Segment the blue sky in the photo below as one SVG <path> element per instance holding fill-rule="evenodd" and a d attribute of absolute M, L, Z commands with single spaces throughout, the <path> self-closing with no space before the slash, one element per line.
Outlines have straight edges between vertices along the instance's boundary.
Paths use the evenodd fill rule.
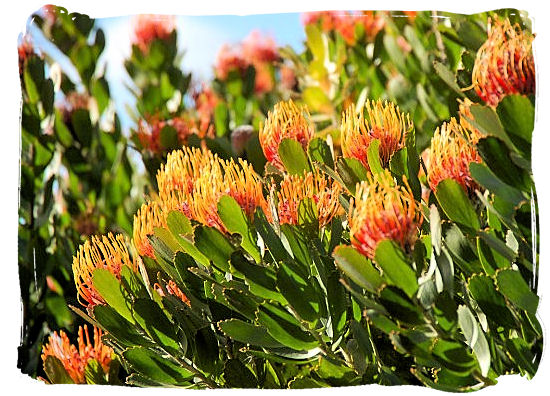
<path fill-rule="evenodd" d="M 180 51 L 186 51 L 181 66 L 185 72 L 191 72 L 196 80 L 206 80 L 212 78 L 213 72 L 212 66 L 215 62 L 218 51 L 224 43 L 238 42 L 244 38 L 254 29 L 271 35 L 280 46 L 290 45 L 298 51 L 302 48 L 305 35 L 300 20 L 300 13 L 287 13 L 285 14 L 269 14 L 242 16 L 227 15 L 221 16 L 177 16 L 178 44 Z M 121 118 L 122 126 L 126 131 L 133 123 L 126 113 L 126 105 L 132 107 L 134 102 L 132 96 L 124 84 L 132 84 L 123 66 L 124 59 L 129 56 L 131 49 L 130 41 L 132 33 L 132 16 L 126 17 L 102 18 L 96 20 L 97 26 L 104 30 L 106 37 L 106 46 L 100 62 L 107 64 L 106 77 L 109 82 L 112 96 L 115 102 L 117 112 Z M 52 46 L 37 37 L 35 41 L 51 55 L 58 60 L 69 76 L 73 75 L 61 57 Z"/>

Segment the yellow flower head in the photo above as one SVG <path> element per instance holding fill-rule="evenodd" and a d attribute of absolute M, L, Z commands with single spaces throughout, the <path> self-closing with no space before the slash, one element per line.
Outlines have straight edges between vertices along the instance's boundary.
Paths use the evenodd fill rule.
<path fill-rule="evenodd" d="M 380 140 L 379 153 L 380 161 L 383 166 L 386 166 L 394 153 L 405 146 L 405 140 L 408 133 L 413 130 L 413 125 L 409 118 L 408 114 L 400 112 L 399 107 L 395 106 L 392 102 L 372 101 L 367 100 L 365 104 L 366 118 L 363 109 L 356 110 L 355 105 L 349 106 L 342 116 L 341 131 L 341 146 L 344 157 L 357 159 L 368 169 L 367 151 L 369 146 L 374 139 Z"/>
<path fill-rule="evenodd" d="M 266 159 L 279 169 L 284 171 L 284 166 L 278 155 L 279 146 L 282 140 L 286 138 L 299 141 L 305 150 L 314 134 L 314 129 L 306 106 L 297 106 L 291 100 L 287 102 L 280 102 L 275 105 L 273 112 L 269 112 L 265 124 L 260 125 L 259 138 Z"/>
<path fill-rule="evenodd" d="M 47 343 L 43 345 L 41 358 L 45 362 L 49 355 L 59 359 L 67 373 L 76 384 L 82 384 L 86 383 L 85 376 L 85 370 L 89 361 L 93 359 L 97 360 L 100 364 L 105 374 L 109 372 L 110 365 L 113 352 L 111 348 L 103 344 L 101 340 L 102 331 L 94 326 L 93 343 L 90 339 L 87 326 L 79 327 L 77 344 L 78 348 L 74 345 L 70 343 L 68 336 L 61 330 L 58 335 L 56 331 L 50 336 Z"/>
<path fill-rule="evenodd" d="M 420 209 L 405 178 L 405 186 L 398 186 L 388 170 L 382 173 L 368 176 L 368 180 L 361 182 L 358 186 L 356 197 L 350 204 L 348 219 L 350 230 L 351 243 L 362 254 L 372 259 L 374 258 L 377 245 L 381 240 L 392 240 L 401 246 L 405 251 L 409 251 L 418 238 L 418 232 L 423 220 Z"/>
<path fill-rule="evenodd" d="M 153 234 L 156 227 L 166 227 L 166 217 L 158 202 L 154 201 L 144 203 L 134 216 L 133 225 L 133 241 L 137 250 L 140 255 L 155 258 L 154 251 L 149 241 L 148 236 Z"/>
<path fill-rule="evenodd" d="M 528 95 L 535 93 L 535 70 L 532 49 L 532 43 L 534 36 L 522 30 L 518 23 L 512 25 L 508 19 L 489 18 L 488 38 L 478 51 L 473 69 L 472 80 L 475 90 L 479 97 L 490 106 L 495 107 L 505 95 L 520 94 Z"/>
<path fill-rule="evenodd" d="M 477 152 L 475 145 L 479 136 L 465 125 L 460 125 L 453 117 L 450 122 L 446 123 L 436 130 L 432 139 L 427 161 L 428 181 L 431 189 L 435 191 L 439 182 L 449 178 L 455 180 L 463 187 L 466 192 L 470 192 L 474 189 L 476 185 L 470 174 L 469 165 L 472 162 L 481 162 L 481 158 Z"/>
<path fill-rule="evenodd" d="M 339 183 L 333 181 L 317 171 L 314 173 L 308 172 L 303 175 L 286 175 L 281 183 L 280 191 L 277 193 L 278 201 L 278 206 L 277 208 L 280 224 L 297 224 L 298 220 L 298 210 L 300 202 L 307 198 L 312 199 L 317 206 L 319 222 L 319 227 L 323 227 L 331 221 L 334 216 L 343 211 L 339 201 L 339 196 L 342 188 Z"/>
<path fill-rule="evenodd" d="M 92 274 L 95 269 L 100 268 L 106 269 L 120 280 L 120 272 L 123 265 L 128 265 L 134 272 L 137 268 L 136 262 L 131 260 L 123 236 L 119 234 L 115 237 L 110 233 L 106 236 L 92 236 L 91 240 L 87 240 L 84 244 L 80 245 L 77 255 L 73 257 L 73 262 L 72 266 L 75 284 L 78 294 L 78 299 L 81 304 L 86 305 L 82 300 L 86 302 L 88 306 L 93 306 L 106 303 L 93 286 L 92 279 Z"/>

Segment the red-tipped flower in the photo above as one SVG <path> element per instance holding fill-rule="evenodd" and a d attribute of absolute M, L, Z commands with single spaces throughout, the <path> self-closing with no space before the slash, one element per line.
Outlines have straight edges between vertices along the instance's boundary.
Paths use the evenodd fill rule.
<path fill-rule="evenodd" d="M 357 159 L 369 170 L 367 155 L 369 146 L 374 139 L 378 139 L 380 143 L 379 148 L 379 154 L 381 165 L 386 166 L 395 152 L 404 147 L 407 134 L 412 131 L 413 125 L 409 118 L 408 114 L 400 112 L 399 107 L 395 106 L 392 102 L 372 101 L 367 100 L 365 104 L 366 118 L 363 109 L 356 110 L 354 105 L 350 106 L 343 114 L 341 128 L 341 146 L 344 157 L 353 158 Z"/>
<path fill-rule="evenodd" d="M 481 158 L 477 152 L 475 145 L 479 137 L 474 130 L 469 129 L 469 124 L 465 123 L 459 124 L 453 117 L 450 122 L 444 124 L 436 130 L 432 139 L 427 161 L 428 181 L 432 191 L 436 191 L 437 186 L 443 179 L 452 179 L 456 181 L 463 187 L 466 192 L 470 192 L 475 188 L 476 184 L 470 175 L 469 166 L 471 162 L 481 162 Z"/>
<path fill-rule="evenodd" d="M 503 97 L 512 94 L 522 94 L 527 95 L 535 93 L 535 70 L 532 49 L 532 43 L 534 36 L 527 32 L 522 31 L 518 23 L 512 25 L 508 19 L 503 20 L 495 19 L 489 21 L 488 37 L 477 53 L 472 75 L 472 79 L 475 90 L 479 97 L 490 106 L 496 107 Z"/>
<path fill-rule="evenodd" d="M 57 358 L 62 363 L 65 370 L 72 380 L 77 384 L 82 384 L 86 383 L 85 374 L 85 370 L 90 360 L 94 359 L 99 363 L 105 374 L 109 373 L 113 350 L 109 347 L 103 344 L 101 339 L 102 331 L 94 326 L 93 331 L 93 342 L 90 338 L 87 326 L 79 327 L 78 335 L 77 346 L 71 344 L 69 339 L 65 332 L 61 330 L 58 335 L 56 331 L 50 336 L 47 343 L 43 345 L 41 357 L 45 365 L 46 360 L 50 356 Z"/>
<path fill-rule="evenodd" d="M 377 245 L 381 240 L 393 240 L 406 251 L 410 251 L 417 239 L 422 220 L 420 206 L 415 200 L 411 190 L 404 177 L 405 186 L 398 186 L 388 170 L 383 172 L 373 176 L 369 174 L 369 181 L 363 181 L 358 187 L 355 199 L 351 202 L 348 218 L 350 230 L 351 243 L 362 254 L 372 259 L 374 258 Z"/>
<path fill-rule="evenodd" d="M 279 145 L 283 139 L 287 138 L 299 141 L 305 150 L 314 134 L 313 126 L 311 122 L 309 113 L 306 106 L 297 106 L 291 100 L 287 102 L 280 102 L 276 104 L 272 112 L 270 111 L 264 124 L 260 125 L 259 140 L 266 159 L 279 169 L 284 171 L 284 166 L 279 157 L 278 153 Z"/>

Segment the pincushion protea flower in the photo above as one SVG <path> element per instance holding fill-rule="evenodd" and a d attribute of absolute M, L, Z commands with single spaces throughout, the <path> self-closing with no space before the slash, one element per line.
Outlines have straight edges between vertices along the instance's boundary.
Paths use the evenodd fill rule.
<path fill-rule="evenodd" d="M 260 124 L 259 138 L 262 149 L 267 160 L 279 169 L 284 171 L 284 166 L 278 155 L 279 143 L 286 138 L 299 141 L 305 150 L 314 134 L 314 130 L 311 122 L 309 113 L 306 106 L 297 106 L 292 100 L 278 103 L 274 106 L 273 112 L 269 112 L 265 124 Z"/>
<path fill-rule="evenodd" d="M 192 219 L 225 232 L 225 228 L 217 213 L 217 205 L 220 198 L 224 195 L 228 195 L 234 198 L 247 215 L 251 217 L 258 206 L 264 208 L 266 204 L 262 191 L 263 184 L 254 171 L 252 165 L 241 159 L 237 161 L 232 159 L 227 161 L 208 151 L 194 148 L 185 148 L 169 154 L 166 164 L 162 166 L 157 175 L 157 183 L 159 187 L 159 203 L 166 214 L 169 210 L 179 210 Z"/>
<path fill-rule="evenodd" d="M 122 266 L 126 265 L 135 271 L 137 266 L 135 262 L 131 260 L 126 245 L 124 237 L 119 234 L 115 236 L 110 233 L 106 236 L 94 236 L 79 247 L 77 255 L 73 257 L 72 269 L 79 302 L 83 305 L 90 307 L 100 304 L 105 304 L 104 300 L 94 287 L 92 281 L 92 275 L 94 270 L 98 268 L 105 268 L 119 279 Z"/>
<path fill-rule="evenodd" d="M 445 179 L 449 178 L 455 180 L 463 187 L 466 192 L 471 192 L 475 187 L 475 183 L 470 174 L 469 165 L 472 162 L 481 162 L 481 158 L 474 147 L 479 137 L 475 132 L 468 128 L 468 125 L 463 122 L 461 126 L 453 117 L 450 122 L 446 123 L 436 130 L 432 139 L 427 160 L 428 182 L 432 190 L 436 191 L 438 183 Z"/>
<path fill-rule="evenodd" d="M 372 101 L 366 100 L 365 107 L 367 115 L 366 118 L 363 109 L 356 110 L 354 105 L 350 106 L 342 115 L 341 132 L 341 146 L 344 157 L 357 159 L 368 169 L 367 151 L 369 146 L 374 139 L 380 140 L 379 152 L 380 162 L 384 167 L 388 164 L 393 154 L 398 150 L 404 147 L 407 134 L 412 131 L 413 125 L 409 118 L 408 114 L 400 112 L 399 107 L 395 106 L 392 102 Z"/>
<path fill-rule="evenodd" d="M 314 173 L 308 172 L 303 175 L 286 175 L 281 183 L 280 190 L 277 194 L 278 200 L 278 204 L 277 208 L 280 224 L 297 224 L 298 220 L 298 210 L 300 202 L 307 198 L 312 199 L 316 204 L 318 211 L 319 227 L 323 227 L 331 221 L 333 217 L 343 210 L 339 202 L 339 196 L 342 189 L 339 183 L 330 179 L 317 171 Z"/>
<path fill-rule="evenodd" d="M 144 203 L 134 216 L 133 225 L 133 242 L 137 250 L 140 255 L 149 257 L 154 259 L 155 257 L 153 248 L 149 241 L 148 236 L 154 234 L 154 229 L 158 227 L 166 227 L 166 218 L 159 204 L 155 201 L 150 201 L 152 202 Z"/>
<path fill-rule="evenodd" d="M 195 182 L 192 196 L 188 203 L 193 218 L 203 224 L 214 227 L 223 232 L 227 231 L 217 212 L 217 205 L 221 196 L 228 195 L 235 199 L 241 208 L 250 219 L 258 206 L 265 210 L 267 206 L 262 190 L 263 185 L 260 179 L 254 171 L 252 165 L 240 158 L 237 163 L 232 159 L 228 161 L 218 160 L 221 167 L 212 167 L 210 172 L 204 172 Z"/>
<path fill-rule="evenodd" d="M 532 49 L 532 43 L 534 36 L 521 30 L 519 24 L 512 25 L 508 19 L 502 20 L 495 18 L 489 19 L 488 38 L 478 51 L 473 69 L 472 80 L 475 90 L 479 97 L 490 106 L 496 107 L 504 96 L 514 94 L 522 94 L 527 95 L 535 93 L 535 70 Z"/>
<path fill-rule="evenodd" d="M 85 370 L 89 361 L 93 359 L 97 360 L 106 375 L 109 371 L 113 352 L 113 349 L 103 344 L 101 339 L 102 331 L 94 326 L 93 331 L 93 344 L 90 338 L 87 325 L 79 327 L 77 343 L 78 348 L 72 344 L 64 331 L 60 330 L 59 335 L 55 332 L 50 336 L 47 343 L 43 345 L 41 357 L 44 363 L 49 356 L 55 357 L 62 363 L 65 370 L 72 380 L 77 384 L 82 384 L 86 383 L 85 376 Z"/>
<path fill-rule="evenodd" d="M 137 15 L 134 20 L 134 28 L 132 42 L 134 45 L 138 46 L 143 53 L 147 53 L 150 45 L 155 39 L 167 40 L 175 29 L 175 16 L 159 15 Z"/>
<path fill-rule="evenodd" d="M 371 11 L 318 11 L 316 12 L 303 13 L 301 17 L 303 25 L 318 24 L 324 32 L 338 31 L 344 39 L 348 45 L 354 45 L 356 41 L 355 36 L 355 27 L 359 24 L 363 26 L 366 37 L 371 41 L 376 35 L 385 25 L 385 19 L 380 15 L 376 15 Z"/>
<path fill-rule="evenodd" d="M 364 255 L 372 259 L 375 257 L 375 251 L 379 242 L 383 240 L 392 240 L 402 247 L 405 251 L 409 251 L 418 238 L 418 232 L 423 220 L 419 204 L 415 201 L 412 191 L 404 177 L 404 186 L 397 185 L 389 171 L 385 169 L 383 173 L 368 176 L 368 180 L 362 182 L 358 185 L 356 197 L 351 201 L 348 218 L 351 242 L 354 247 Z"/>

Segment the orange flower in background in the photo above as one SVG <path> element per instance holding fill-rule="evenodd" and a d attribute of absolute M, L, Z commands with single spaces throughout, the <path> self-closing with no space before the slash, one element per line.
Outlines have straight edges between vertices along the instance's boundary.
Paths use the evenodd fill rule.
<path fill-rule="evenodd" d="M 267 160 L 279 169 L 284 171 L 284 166 L 279 157 L 278 153 L 279 145 L 283 139 L 287 138 L 295 140 L 301 143 L 305 150 L 314 134 L 313 124 L 306 106 L 297 106 L 291 100 L 287 102 L 280 102 L 275 105 L 273 111 L 268 113 L 268 116 L 264 123 L 260 125 L 259 138 L 262 149 Z"/>
<path fill-rule="evenodd" d="M 280 68 L 280 78 L 282 87 L 286 89 L 293 89 L 296 85 L 297 81 L 295 72 L 293 68 L 287 65 L 282 65 Z"/>
<path fill-rule="evenodd" d="M 143 147 L 154 153 L 160 153 L 166 149 L 162 146 L 161 135 L 163 129 L 168 126 L 174 128 L 177 134 L 178 143 L 182 145 L 186 145 L 190 136 L 196 134 L 199 138 L 210 137 L 214 137 L 214 131 L 208 128 L 208 123 L 204 130 L 199 128 L 195 120 L 186 116 L 178 116 L 166 120 L 162 120 L 157 117 L 149 117 L 148 120 L 140 119 L 138 123 L 138 129 L 136 134 Z"/>
<path fill-rule="evenodd" d="M 215 67 L 215 74 L 219 79 L 223 80 L 227 79 L 228 75 L 230 71 L 235 70 L 242 75 L 248 66 L 248 62 L 245 60 L 239 47 L 233 46 L 228 44 L 224 44 L 219 51 L 217 57 Z"/>
<path fill-rule="evenodd" d="M 73 261 L 72 268 L 74 276 L 74 280 L 78 295 L 78 299 L 81 304 L 90 307 L 100 304 L 105 304 L 104 300 L 94 287 L 92 281 L 92 275 L 94 270 L 98 268 L 106 269 L 119 279 L 123 264 L 128 266 L 134 271 L 138 270 L 136 262 L 131 260 L 126 245 L 124 237 L 119 234 L 114 236 L 110 233 L 106 236 L 94 236 L 79 247 L 77 255 L 73 257 Z"/>
<path fill-rule="evenodd" d="M 244 58 L 247 62 L 252 64 L 265 63 L 272 63 L 279 59 L 279 55 L 277 45 L 273 38 L 268 35 L 263 36 L 258 30 L 253 30 L 242 42 L 242 53 Z"/>
<path fill-rule="evenodd" d="M 280 191 L 277 193 L 278 201 L 277 207 L 280 224 L 297 224 L 298 220 L 298 211 L 300 202 L 307 198 L 311 199 L 315 202 L 318 211 L 319 227 L 323 227 L 329 223 L 333 217 L 343 211 L 339 201 L 339 196 L 342 189 L 339 183 L 330 179 L 317 171 L 314 173 L 308 172 L 303 175 L 286 175 L 281 183 Z"/>
<path fill-rule="evenodd" d="M 194 91 L 192 95 L 196 110 L 199 117 L 199 131 L 211 131 L 212 136 L 209 134 L 207 134 L 209 137 L 213 137 L 213 130 L 209 129 L 214 113 L 216 107 L 220 100 L 220 99 L 209 85 L 203 84 L 199 90 Z"/>
<path fill-rule="evenodd" d="M 23 35 L 18 46 L 18 52 L 19 70 L 20 76 L 23 76 L 25 64 L 29 58 L 35 55 L 34 48 L 31 39 L 29 35 Z"/>
<path fill-rule="evenodd" d="M 139 15 L 134 18 L 134 28 L 132 40 L 132 44 L 136 45 L 143 53 L 147 53 L 150 45 L 155 39 L 168 40 L 175 28 L 175 16 L 159 15 Z"/>
<path fill-rule="evenodd" d="M 108 374 L 110 367 L 113 352 L 112 348 L 105 345 L 101 342 L 102 331 L 94 326 L 93 331 L 93 343 L 90 338 L 87 325 L 84 325 L 84 327 L 80 326 L 78 332 L 77 347 L 71 343 L 65 332 L 61 330 L 58 335 L 56 331 L 50 336 L 47 343 L 43 345 L 41 358 L 44 364 L 49 356 L 59 359 L 67 373 L 76 384 L 82 384 L 86 383 L 85 376 L 85 370 L 89 360 L 96 359 L 102 368 L 104 373 Z"/>
<path fill-rule="evenodd" d="M 154 201 L 146 203 L 144 203 L 134 216 L 133 223 L 133 241 L 138 253 L 142 256 L 146 256 L 154 259 L 155 257 L 154 251 L 149 241 L 148 236 L 154 234 L 154 229 L 158 227 L 166 227 L 166 219 L 159 204 Z"/>
<path fill-rule="evenodd" d="M 516 94 L 530 95 L 535 93 L 535 69 L 532 48 L 533 35 L 527 32 L 522 31 L 518 23 L 512 25 L 508 19 L 502 20 L 495 18 L 489 20 L 488 37 L 484 44 L 478 50 L 472 73 L 472 81 L 477 95 L 490 106 L 496 107 L 502 98 L 507 95 Z"/>
<path fill-rule="evenodd" d="M 377 245 L 381 240 L 391 240 L 397 243 L 408 253 L 418 238 L 418 232 L 423 220 L 419 204 L 415 200 L 413 194 L 405 178 L 403 178 L 405 185 L 401 186 L 397 184 L 389 171 L 385 170 L 384 172 L 374 175 L 369 174 L 368 181 L 361 182 L 358 186 L 356 196 L 350 203 L 350 210 L 348 215 L 351 243 L 358 251 L 369 258 L 374 259 Z"/>
<path fill-rule="evenodd" d="M 381 165 L 386 166 L 395 152 L 404 147 L 407 134 L 412 131 L 413 125 L 409 118 L 408 114 L 402 112 L 392 102 L 372 101 L 367 100 L 365 104 L 366 118 L 363 109 L 356 111 L 355 106 L 349 106 L 342 116 L 341 131 L 341 146 L 344 157 L 357 159 L 368 169 L 367 151 L 369 146 L 374 139 L 378 139 L 380 143 L 379 154 Z"/>
<path fill-rule="evenodd" d="M 450 122 L 446 123 L 436 130 L 432 139 L 427 161 L 428 181 L 430 188 L 435 191 L 440 181 L 450 178 L 456 181 L 463 187 L 466 192 L 470 192 L 477 186 L 470 175 L 469 166 L 471 162 L 481 162 L 481 158 L 477 152 L 474 144 L 477 140 L 475 133 L 461 125 L 453 117 Z"/>
<path fill-rule="evenodd" d="M 255 86 L 254 90 L 256 94 L 260 95 L 266 92 L 273 90 L 275 82 L 272 73 L 272 69 L 270 65 L 266 63 L 261 63 L 256 65 L 255 66 L 256 73 L 255 76 Z"/>
<path fill-rule="evenodd" d="M 366 38 L 370 40 L 374 39 L 378 32 L 384 28 L 385 24 L 384 18 L 380 15 L 376 14 L 372 11 L 321 11 L 319 12 L 310 12 L 302 14 L 301 18 L 303 25 L 318 24 L 324 32 L 337 31 L 344 39 L 348 45 L 354 45 L 356 41 L 355 30 L 357 25 L 362 25 Z"/>

